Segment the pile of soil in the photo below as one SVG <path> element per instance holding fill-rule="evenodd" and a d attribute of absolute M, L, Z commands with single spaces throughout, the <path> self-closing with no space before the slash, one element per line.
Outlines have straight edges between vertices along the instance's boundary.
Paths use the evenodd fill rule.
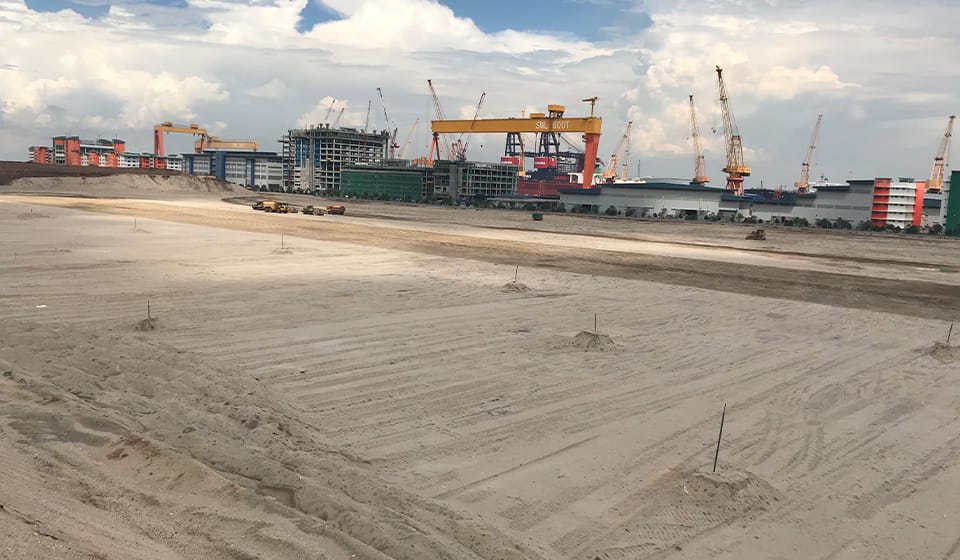
<path fill-rule="evenodd" d="M 149 317 L 151 318 L 146 318 L 137 323 L 135 330 L 143 332 L 157 330 L 162 326 L 158 318 L 154 317 Z"/>
<path fill-rule="evenodd" d="M 942 363 L 952 363 L 960 360 L 960 347 L 940 342 L 935 342 L 925 353 Z"/>
<path fill-rule="evenodd" d="M 735 511 L 743 514 L 751 510 L 766 509 L 774 502 L 779 501 L 780 493 L 768 483 L 751 473 L 736 471 L 723 470 L 722 472 L 696 471 L 686 476 L 678 487 L 678 500 L 697 504 L 706 509 L 722 509 L 728 511 Z"/>
<path fill-rule="evenodd" d="M 501 286 L 501 292 L 508 293 L 522 293 L 530 291 L 529 287 L 522 283 L 517 281 L 511 281 Z"/>
<path fill-rule="evenodd" d="M 603 351 L 615 349 L 616 345 L 609 336 L 591 331 L 582 331 L 573 338 L 573 345 L 585 351 Z"/>

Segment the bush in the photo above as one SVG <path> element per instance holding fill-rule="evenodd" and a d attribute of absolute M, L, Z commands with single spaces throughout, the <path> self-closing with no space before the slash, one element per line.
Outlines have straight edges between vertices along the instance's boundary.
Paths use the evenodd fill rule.
<path fill-rule="evenodd" d="M 858 223 L 856 229 L 859 231 L 868 231 L 872 228 L 871 223 L 869 220 L 863 220 Z"/>
<path fill-rule="evenodd" d="M 902 230 L 901 229 L 900 227 L 893 224 L 886 224 L 886 225 L 882 227 L 882 231 L 885 231 L 894 233 L 898 233 Z"/>
<path fill-rule="evenodd" d="M 566 209 L 564 203 L 563 204 L 562 202 L 557 204 L 555 211 L 559 213 L 565 213 Z"/>
<path fill-rule="evenodd" d="M 942 233 L 943 231 L 943 226 L 940 224 L 935 224 L 929 228 L 928 233 L 928 234 L 933 235 L 938 235 Z"/>
<path fill-rule="evenodd" d="M 630 217 L 634 217 L 636 214 L 636 210 L 633 208 L 627 208 L 625 212 L 625 216 Z"/>
<path fill-rule="evenodd" d="M 919 233 L 919 228 L 915 225 L 911 224 L 910 226 L 906 227 L 903 231 L 903 233 L 908 234 L 915 234 Z"/>
<path fill-rule="evenodd" d="M 618 215 L 619 212 L 615 206 L 611 205 L 604 212 L 605 215 L 610 216 L 614 216 Z"/>
<path fill-rule="evenodd" d="M 817 227 L 825 229 L 832 229 L 834 226 L 832 221 L 825 218 L 821 218 L 815 221 Z"/>
<path fill-rule="evenodd" d="M 848 221 L 843 218 L 837 218 L 834 223 L 834 227 L 838 229 L 842 229 L 851 230 L 852 228 L 852 222 Z"/>

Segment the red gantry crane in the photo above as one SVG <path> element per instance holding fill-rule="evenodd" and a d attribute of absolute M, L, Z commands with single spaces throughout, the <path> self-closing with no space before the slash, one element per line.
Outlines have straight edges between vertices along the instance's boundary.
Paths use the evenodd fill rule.
<path fill-rule="evenodd" d="M 752 171 L 750 167 L 744 164 L 743 151 L 741 137 L 734 118 L 720 66 L 715 66 L 718 78 L 719 95 L 723 121 L 727 162 L 723 170 L 727 175 L 726 188 L 739 194 L 743 194 L 743 184 L 744 178 L 750 176 Z"/>
<path fill-rule="evenodd" d="M 955 116 L 951 115 L 949 118 L 947 128 L 935 157 L 931 175 L 927 183 L 927 190 L 934 193 L 939 193 L 942 189 L 945 170 L 949 163 L 949 153 Z"/>
<path fill-rule="evenodd" d="M 819 114 L 805 158 L 802 164 L 801 175 L 800 180 L 794 183 L 798 193 L 804 193 L 808 191 L 809 187 L 810 168 L 816 145 L 816 143 L 822 120 L 822 114 Z"/>
<path fill-rule="evenodd" d="M 695 175 L 691 183 L 703 185 L 707 183 L 709 179 L 705 174 L 705 161 L 702 148 L 698 123 L 696 117 L 693 95 L 689 95 L 689 102 L 691 121 L 691 136 L 694 147 L 695 163 Z"/>

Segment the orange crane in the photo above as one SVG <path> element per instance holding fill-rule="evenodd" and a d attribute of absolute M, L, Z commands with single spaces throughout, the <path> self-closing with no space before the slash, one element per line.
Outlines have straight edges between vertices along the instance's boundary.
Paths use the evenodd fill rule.
<path fill-rule="evenodd" d="M 801 175 L 800 180 L 793 185 L 797 188 L 798 193 L 805 193 L 809 188 L 810 167 L 815 149 L 818 135 L 821 125 L 823 115 L 821 113 L 818 117 L 805 158 L 802 164 Z"/>
<path fill-rule="evenodd" d="M 203 135 L 199 140 L 195 141 L 194 145 L 196 153 L 201 153 L 206 150 L 247 150 L 258 151 L 258 143 L 255 141 L 240 141 L 224 140 L 216 136 Z"/>
<path fill-rule="evenodd" d="M 723 170 L 727 175 L 726 188 L 734 191 L 738 194 L 742 194 L 744 178 L 750 176 L 752 171 L 750 167 L 744 164 L 742 143 L 740 134 L 735 121 L 722 74 L 721 66 L 716 66 L 722 115 L 724 128 L 727 162 Z"/>
<path fill-rule="evenodd" d="M 208 135 L 207 131 L 196 124 L 184 125 L 177 125 L 168 121 L 154 125 L 154 154 L 164 155 L 164 134 L 169 132 L 190 134 L 200 137 L 194 143 L 195 153 L 201 153 L 208 149 L 227 149 L 250 150 L 257 151 L 258 143 L 254 141 L 236 141 L 224 140 L 216 136 Z"/>
<path fill-rule="evenodd" d="M 949 118 L 947 128 L 935 157 L 931 175 L 927 183 L 927 190 L 934 193 L 941 192 L 943 185 L 943 180 L 945 169 L 949 164 L 949 152 L 955 116 L 951 115 Z"/>
<path fill-rule="evenodd" d="M 628 121 L 627 127 L 616 149 L 610 158 L 602 174 L 602 178 L 607 182 L 612 182 L 617 179 L 626 179 L 628 170 L 627 157 L 629 153 L 629 144 L 632 125 L 632 121 Z M 617 165 L 619 161 L 623 166 L 618 177 Z"/>
<path fill-rule="evenodd" d="M 691 135 L 694 147 L 695 163 L 695 176 L 691 183 L 703 185 L 707 183 L 710 179 L 705 174 L 705 161 L 700 136 L 699 127 L 697 122 L 693 95 L 689 94 L 689 100 L 691 123 Z"/>
<path fill-rule="evenodd" d="M 169 121 L 165 121 L 154 126 L 154 132 L 153 136 L 154 144 L 154 148 L 153 153 L 157 155 L 164 155 L 164 134 L 168 132 L 192 134 L 202 138 L 207 136 L 207 130 L 200 128 L 198 124 L 182 125 L 176 125 Z"/>
<path fill-rule="evenodd" d="M 574 118 L 551 116 L 541 113 L 531 113 L 528 118 L 477 119 L 469 120 L 450 120 L 442 119 L 432 121 L 433 140 L 427 162 L 432 162 L 434 154 L 440 151 L 440 136 L 444 134 L 470 133 L 557 133 L 583 133 L 585 142 L 583 178 L 582 189 L 591 189 L 603 119 L 593 116 L 593 108 L 596 98 L 591 98 L 591 117 Z M 563 113 L 563 106 L 550 105 L 551 113 Z M 435 97 L 435 109 L 438 104 Z"/>
<path fill-rule="evenodd" d="M 447 120 L 434 87 L 430 78 L 427 81 L 429 89 L 431 93 L 432 99 L 437 120 Z M 441 135 L 445 155 L 446 159 L 453 159 L 454 151 L 452 144 L 446 135 Z M 433 144 L 431 147 L 431 153 L 428 157 L 428 161 L 432 161 L 433 157 L 432 158 Z M 438 147 L 437 153 L 438 157 L 440 156 Z M 436 136 L 434 139 L 434 144 L 436 144 Z"/>

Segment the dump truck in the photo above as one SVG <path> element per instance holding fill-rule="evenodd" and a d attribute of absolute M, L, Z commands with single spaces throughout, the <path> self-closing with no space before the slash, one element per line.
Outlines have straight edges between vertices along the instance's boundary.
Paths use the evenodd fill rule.
<path fill-rule="evenodd" d="M 766 240 L 765 229 L 757 229 L 752 231 L 746 235 L 745 239 L 750 240 Z"/>
<path fill-rule="evenodd" d="M 331 214 L 340 215 L 345 215 L 345 206 L 341 205 L 331 205 L 326 208 L 327 213 Z"/>
<path fill-rule="evenodd" d="M 264 210 L 264 201 L 257 201 L 250 207 L 255 210 Z"/>
<path fill-rule="evenodd" d="M 303 214 L 314 215 L 324 215 L 324 209 L 318 206 L 310 205 L 306 205 L 308 206 L 303 207 L 301 211 Z"/>
<path fill-rule="evenodd" d="M 284 202 L 273 200 L 269 200 L 267 201 L 263 201 L 262 205 L 262 209 L 266 212 L 284 213 L 295 212 L 296 210 L 292 208 L 289 204 Z"/>

